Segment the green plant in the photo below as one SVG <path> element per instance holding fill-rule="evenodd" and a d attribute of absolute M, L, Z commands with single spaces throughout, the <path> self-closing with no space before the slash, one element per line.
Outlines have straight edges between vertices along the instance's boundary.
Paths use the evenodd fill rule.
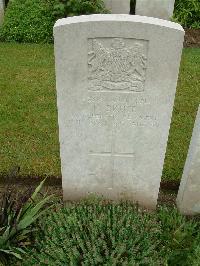
<path fill-rule="evenodd" d="M 35 239 L 34 245 L 29 247 L 21 265 L 25 266 L 36 265 L 47 266 L 62 265 L 153 265 L 165 265 L 171 266 L 178 265 L 191 266 L 189 265 L 199 266 L 200 242 L 200 223 L 198 219 L 188 219 L 180 214 L 175 208 L 160 207 L 157 212 L 149 212 L 130 203 L 121 203 L 117 204 L 96 198 L 91 198 L 78 203 L 74 203 L 68 204 L 65 208 L 61 205 L 55 205 L 54 212 L 47 212 L 45 219 L 40 219 L 38 225 L 40 230 L 34 234 Z"/>
<path fill-rule="evenodd" d="M 29 238 L 31 232 L 33 232 L 33 228 L 31 227 L 36 220 L 43 214 L 48 210 L 47 205 L 52 197 L 52 195 L 48 196 L 45 195 L 38 199 L 38 195 L 45 181 L 44 179 L 40 184 L 35 190 L 31 196 L 30 195 L 32 190 L 29 189 L 24 195 L 14 200 L 12 190 L 8 189 L 10 188 L 6 186 L 6 190 L 3 194 L 0 209 L 0 262 L 5 265 L 10 256 L 14 256 L 19 259 L 22 259 L 21 255 L 26 253 L 22 248 L 30 243 Z"/>
<path fill-rule="evenodd" d="M 67 16 L 87 14 L 98 13 L 102 13 L 106 12 L 104 5 L 103 0 L 10 0 L 10 1 L 6 10 L 3 26 L 0 31 L 0 38 L 5 41 L 27 42 L 32 43 L 37 43 L 46 42 L 48 43 L 53 41 L 53 26 L 55 22 L 58 18 L 62 18 Z"/>
<path fill-rule="evenodd" d="M 160 207 L 158 214 L 158 219 L 160 223 L 161 227 L 162 233 L 160 237 L 161 244 L 165 246 L 161 255 L 166 257 L 167 265 L 191 265 L 191 254 L 193 254 L 198 245 L 197 246 L 198 233 L 200 228 L 200 224 L 194 220 L 190 220 L 186 217 L 181 215 L 176 208 L 172 208 Z"/>
<path fill-rule="evenodd" d="M 174 15 L 173 17 L 175 21 L 180 23 L 183 26 L 187 28 L 200 28 L 200 1 L 198 0 L 176 0 L 175 3 Z"/>
<path fill-rule="evenodd" d="M 104 13 L 108 12 L 105 8 L 103 0 L 67 0 L 66 2 L 65 0 L 66 14 L 68 16 L 82 15 L 84 14 L 86 15 L 98 13 Z"/>
<path fill-rule="evenodd" d="M 195 266 L 199 266 L 200 264 L 200 233 L 198 233 L 198 235 L 195 242 L 194 241 L 193 248 L 193 252 L 190 254 L 189 259 L 190 265 Z"/>
<path fill-rule="evenodd" d="M 41 228 L 36 236 L 35 245 L 27 255 L 22 265 L 46 265 L 50 266 L 57 265 L 154 265 L 158 265 L 163 260 L 158 255 L 158 251 L 161 247 L 159 245 L 159 240 L 160 228 L 153 214 L 147 213 L 128 203 L 112 204 L 98 200 L 91 202 L 84 201 L 79 204 L 73 204 L 65 208 L 57 208 L 57 211 L 52 213 L 45 219 L 45 223 L 41 222 Z"/>
<path fill-rule="evenodd" d="M 39 43 L 40 42 L 52 42 L 53 38 L 52 31 L 53 33 L 53 27 L 54 23 L 57 18 L 54 14 L 54 5 L 59 1 L 57 0 L 10 0 L 8 6 L 6 10 L 4 21 L 1 31 L 1 39 L 6 41 L 29 42 Z"/>

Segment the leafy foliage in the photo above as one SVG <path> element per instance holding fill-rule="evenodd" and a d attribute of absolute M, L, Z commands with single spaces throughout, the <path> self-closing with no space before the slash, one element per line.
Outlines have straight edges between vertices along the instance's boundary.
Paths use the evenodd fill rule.
<path fill-rule="evenodd" d="M 188 221 L 183 217 L 174 209 L 161 208 L 157 213 L 149 213 L 134 206 L 129 203 L 114 204 L 97 201 L 95 202 L 85 202 L 63 208 L 58 206 L 55 212 L 48 214 L 46 219 L 40 222 L 40 234 L 35 235 L 35 246 L 29 250 L 27 257 L 23 261 L 22 265 L 26 266 L 33 265 L 129 265 L 191 265 L 191 255 L 193 259 L 197 259 L 199 250 L 196 235 L 200 227 L 199 222 Z M 185 260 L 185 264 L 180 264 Z M 196 256 L 192 256 L 193 252 Z"/>
<path fill-rule="evenodd" d="M 0 262 L 5 264 L 10 256 L 14 256 L 19 259 L 22 259 L 21 255 L 26 253 L 25 252 L 22 247 L 30 244 L 29 238 L 30 234 L 33 230 L 31 226 L 47 209 L 45 208 L 47 204 L 53 196 L 44 196 L 37 201 L 38 194 L 43 186 L 45 180 L 40 183 L 31 196 L 32 189 L 28 190 L 25 194 L 15 200 L 14 201 L 13 195 L 13 191 L 7 188 L 2 197 L 0 209 Z"/>
<path fill-rule="evenodd" d="M 198 266 L 200 265 L 200 233 L 198 233 L 196 240 L 193 245 L 193 250 L 192 248 L 193 252 L 190 254 L 189 259 L 190 263 L 192 263 L 189 265 Z"/>
<path fill-rule="evenodd" d="M 53 40 L 52 31 L 54 23 L 56 19 L 55 15 L 53 14 L 54 10 L 54 3 L 58 0 L 10 0 L 5 15 L 3 26 L 1 30 L 1 39 L 6 41 L 29 42 L 39 43 L 40 42 L 50 42 Z"/>
<path fill-rule="evenodd" d="M 170 209 L 170 210 L 165 207 L 161 207 L 158 213 L 158 219 L 160 222 L 162 234 L 160 236 L 161 243 L 165 246 L 164 253 L 161 250 L 161 256 L 165 256 L 167 264 L 165 265 L 191 265 L 191 254 L 193 254 L 200 243 L 197 243 L 200 226 L 200 223 L 192 220 L 188 220 L 185 216 L 180 215 L 177 209 Z"/>
<path fill-rule="evenodd" d="M 102 13 L 106 11 L 102 0 L 10 0 L 10 1 L 6 10 L 4 22 L 0 32 L 1 39 L 5 41 L 9 41 L 26 42 L 34 43 L 51 42 L 53 41 L 53 26 L 56 20 L 63 17 L 75 15 L 98 13 Z"/>
<path fill-rule="evenodd" d="M 65 9 L 65 16 L 69 16 L 86 15 L 100 13 L 104 13 L 109 12 L 105 9 L 104 2 L 101 0 L 63 0 L 63 5 Z"/>
<path fill-rule="evenodd" d="M 200 1 L 198 0 L 176 0 L 175 2 L 174 19 L 175 21 L 180 23 L 183 26 L 187 28 L 200 28 Z"/>

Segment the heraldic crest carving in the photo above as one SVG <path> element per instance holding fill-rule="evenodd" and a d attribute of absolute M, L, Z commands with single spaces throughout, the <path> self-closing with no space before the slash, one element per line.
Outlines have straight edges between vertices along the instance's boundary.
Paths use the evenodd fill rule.
<path fill-rule="evenodd" d="M 88 65 L 89 71 L 88 75 L 89 85 L 89 90 L 94 91 L 131 91 L 140 92 L 144 91 L 144 86 L 146 70 L 147 59 L 146 54 L 146 44 L 136 40 L 132 41 L 130 45 L 126 45 L 125 39 L 119 38 L 109 38 L 110 46 L 104 46 L 100 38 L 95 39 L 90 39 L 90 48 L 88 54 Z"/>

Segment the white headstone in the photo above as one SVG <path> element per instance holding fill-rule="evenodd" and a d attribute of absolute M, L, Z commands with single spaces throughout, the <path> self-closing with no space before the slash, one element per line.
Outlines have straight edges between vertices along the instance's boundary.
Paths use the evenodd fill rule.
<path fill-rule="evenodd" d="M 126 15 L 93 15 L 89 16 L 81 16 L 58 20 L 54 26 L 57 91 L 58 116 L 64 199 L 75 200 L 92 193 L 98 193 L 109 199 L 130 199 L 151 208 L 156 206 L 166 148 L 181 55 L 184 33 L 182 27 L 178 24 L 162 20 L 146 17 Z"/>
<path fill-rule="evenodd" d="M 4 0 L 0 0 L 0 27 L 2 25 L 4 17 L 4 12 L 5 4 Z"/>
<path fill-rule="evenodd" d="M 159 18 L 163 19 L 168 20 L 172 17 L 174 9 L 174 4 L 175 0 L 136 0 L 136 15 L 140 15 L 145 16 Z"/>
<path fill-rule="evenodd" d="M 200 214 L 200 106 L 199 108 L 196 119 L 192 137 L 188 153 L 181 182 L 177 198 L 177 205 L 181 213 L 189 215 L 198 214 Z"/>
<path fill-rule="evenodd" d="M 106 8 L 111 11 L 112 14 L 129 14 L 130 12 L 130 0 L 104 0 Z"/>

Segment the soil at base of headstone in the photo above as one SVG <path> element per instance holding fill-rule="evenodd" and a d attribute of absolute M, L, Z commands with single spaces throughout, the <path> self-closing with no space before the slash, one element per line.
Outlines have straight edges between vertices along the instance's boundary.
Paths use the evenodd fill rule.
<path fill-rule="evenodd" d="M 176 200 L 177 194 L 175 191 L 171 190 L 163 190 L 161 188 L 159 193 L 158 200 L 158 206 L 164 205 L 169 207 L 177 205 L 176 204 Z M 16 201 L 18 199 L 19 195 L 22 195 L 27 194 L 27 190 L 28 192 L 31 188 L 32 189 L 32 193 L 36 187 L 36 185 L 30 184 L 31 185 L 14 184 L 10 186 L 9 185 L 9 190 L 12 190 L 12 199 L 13 197 Z M 43 195 L 44 194 L 47 193 L 48 195 L 52 195 L 52 194 L 58 198 L 56 199 L 60 199 L 59 202 L 63 202 L 63 198 L 62 197 L 63 193 L 62 188 L 61 186 L 50 186 L 46 185 L 42 190 Z M 0 200 L 1 200 L 3 193 L 3 192 L 8 189 L 2 184 L 0 184 Z M 107 202 L 106 199 L 105 202 Z"/>
<path fill-rule="evenodd" d="M 193 47 L 200 48 L 200 29 L 185 29 L 185 36 L 184 47 Z"/>
<path fill-rule="evenodd" d="M 14 191 L 22 193 L 27 191 L 28 189 L 32 187 L 34 189 L 45 177 L 28 176 L 24 177 L 25 176 L 18 176 L 20 175 L 11 178 L 5 175 L 0 175 L 0 198 L 7 185 L 14 187 Z M 173 206 L 175 205 L 176 195 L 178 191 L 179 186 L 179 182 L 177 181 L 167 181 L 169 182 L 162 181 L 160 187 L 159 197 L 158 202 L 159 205 L 163 205 Z M 47 177 L 46 183 L 44 187 L 45 192 L 47 189 L 49 194 L 53 194 L 57 196 L 62 200 L 62 181 L 61 176 L 50 176 L 52 177 Z"/>

